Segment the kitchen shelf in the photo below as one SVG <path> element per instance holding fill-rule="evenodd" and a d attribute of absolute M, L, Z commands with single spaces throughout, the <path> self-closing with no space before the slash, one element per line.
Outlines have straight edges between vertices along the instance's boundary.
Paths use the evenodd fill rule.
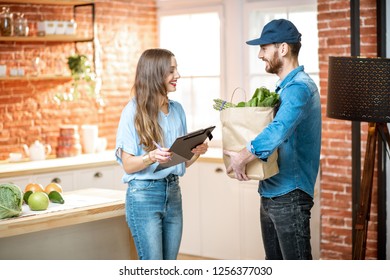
<path fill-rule="evenodd" d="M 85 0 L 87 1 L 77 0 L 73 0 L 75 1 L 69 0 L 32 0 L 28 1 L 14 0 L 0 0 L 0 3 L 20 4 L 29 4 L 40 5 L 38 4 L 47 5 L 60 5 L 69 6 L 82 5 L 91 4 L 95 2 L 95 1 L 90 0 L 92 1 Z"/>
<path fill-rule="evenodd" d="M 0 41 L 19 42 L 85 42 L 92 41 L 94 37 L 86 37 L 70 35 L 49 35 L 45 36 L 29 36 L 23 37 L 11 36 L 3 37 L 5 36 L 0 37 Z"/>
<path fill-rule="evenodd" d="M 92 35 L 81 36 L 79 35 L 60 35 L 30 36 L 0 36 L 0 43 L 8 42 L 17 43 L 66 43 L 73 43 L 77 53 L 77 43 L 82 43 L 91 42 L 93 50 L 93 63 L 95 66 L 95 44 L 94 40 L 96 31 L 95 20 L 95 0 L 32 0 L 28 1 L 16 0 L 0 0 L 0 7 L 3 3 L 6 4 L 31 5 L 42 5 L 65 6 L 73 6 L 73 15 L 75 15 L 77 8 L 85 6 L 91 7 L 92 19 L 91 23 L 92 29 Z M 44 76 L 14 76 L 0 77 L 0 81 L 7 81 L 22 80 L 26 81 L 53 80 L 68 80 L 72 78 L 69 76 L 46 75 Z"/>
<path fill-rule="evenodd" d="M 19 81 L 21 80 L 26 81 L 30 81 L 49 80 L 56 80 L 63 81 L 72 79 L 72 77 L 70 76 L 52 75 L 42 75 L 40 76 L 12 76 L 0 77 L 0 81 Z"/>

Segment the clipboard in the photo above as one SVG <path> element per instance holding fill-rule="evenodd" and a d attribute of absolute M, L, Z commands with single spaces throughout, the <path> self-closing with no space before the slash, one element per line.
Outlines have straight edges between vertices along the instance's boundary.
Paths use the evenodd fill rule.
<path fill-rule="evenodd" d="M 210 141 L 213 137 L 212 132 L 216 126 L 211 126 L 204 129 L 200 129 L 180 137 L 178 137 L 169 149 L 172 153 L 172 157 L 170 161 L 166 163 L 160 163 L 154 171 L 154 173 L 169 167 L 182 163 L 191 159 L 194 155 L 191 151 L 192 149 L 201 144 L 208 138 Z"/>

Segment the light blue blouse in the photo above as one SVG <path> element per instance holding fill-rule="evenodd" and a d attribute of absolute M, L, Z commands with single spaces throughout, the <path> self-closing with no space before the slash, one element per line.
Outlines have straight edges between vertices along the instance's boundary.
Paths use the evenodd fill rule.
<path fill-rule="evenodd" d="M 116 146 L 115 153 L 117 162 L 122 165 L 121 152 L 122 150 L 127 153 L 135 156 L 139 156 L 146 153 L 142 146 L 139 143 L 139 138 L 134 125 L 134 119 L 136 111 L 136 103 L 134 97 L 125 107 L 122 112 L 118 127 L 116 139 Z M 163 130 L 164 144 L 165 147 L 170 147 L 176 139 L 176 138 L 187 134 L 186 116 L 181 104 L 176 101 L 169 100 L 169 110 L 168 114 L 164 114 L 161 110 L 159 113 L 159 124 Z M 171 174 L 183 176 L 185 172 L 185 163 L 183 163 L 170 167 L 154 173 L 153 172 L 159 163 L 155 163 L 144 169 L 130 174 L 125 173 L 122 178 L 123 183 L 127 183 L 133 179 L 138 179 L 142 180 L 147 179 L 152 179 L 152 180 L 164 178 Z"/>

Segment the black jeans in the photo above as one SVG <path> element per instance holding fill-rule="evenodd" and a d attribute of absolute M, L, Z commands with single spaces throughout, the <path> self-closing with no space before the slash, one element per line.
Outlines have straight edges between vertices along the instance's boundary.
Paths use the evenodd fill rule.
<path fill-rule="evenodd" d="M 300 190 L 295 190 L 284 195 L 271 198 L 261 198 L 260 214 L 260 218 L 263 242 L 265 251 L 266 259 L 271 260 L 312 260 L 310 237 L 310 225 L 311 209 L 314 203 L 312 197 Z"/>

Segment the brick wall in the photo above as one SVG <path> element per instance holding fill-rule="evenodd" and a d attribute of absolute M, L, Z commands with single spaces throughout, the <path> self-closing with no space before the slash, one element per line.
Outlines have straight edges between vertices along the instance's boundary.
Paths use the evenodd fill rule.
<path fill-rule="evenodd" d="M 328 70 L 328 56 L 350 56 L 350 1 L 318 0 L 319 55 L 320 65 L 320 79 L 322 111 L 323 115 L 322 148 L 323 159 L 321 165 L 322 169 L 321 188 L 321 214 L 322 218 L 321 241 L 321 259 L 352 259 L 352 220 L 351 155 L 351 122 L 326 118 L 326 105 Z M 361 56 L 376 56 L 376 0 L 360 0 L 360 8 Z M 377 240 L 376 236 L 377 218 L 376 189 L 374 186 L 373 198 L 367 244 L 366 259 L 375 259 Z M 365 148 L 367 125 L 362 122 L 362 167 Z"/>
<path fill-rule="evenodd" d="M 71 85 L 70 79 L 0 81 L 0 160 L 6 159 L 9 153 L 21 151 L 21 144 L 25 143 L 29 145 L 36 139 L 51 145 L 54 153 L 59 133 L 59 126 L 63 124 L 97 124 L 99 128 L 99 136 L 108 138 L 108 148 L 113 149 L 115 144 L 116 130 L 122 108 L 129 98 L 135 66 L 139 56 L 144 49 L 157 46 L 157 13 L 155 0 L 136 0 L 120 1 L 98 0 L 96 6 L 97 56 L 97 69 L 101 69 L 102 86 L 101 91 L 106 105 L 101 106 L 93 99 L 84 96 L 76 102 L 55 102 L 54 95 L 68 92 Z M 32 73 L 32 61 L 37 55 L 46 63 L 42 74 L 51 74 L 55 72 L 59 61 L 63 66 L 63 70 L 68 71 L 65 59 L 76 51 L 85 54 L 92 60 L 92 43 L 78 43 L 76 48 L 74 43 L 50 43 L 0 42 L 0 64 L 6 64 L 8 68 L 19 66 L 24 68 L 26 74 Z M 32 5 L 28 4 L 18 5 L 9 5 L 11 12 L 23 12 L 29 21 L 31 34 L 36 33 L 36 22 L 42 19 L 49 20 L 69 20 L 73 18 L 73 11 L 71 7 L 63 6 Z M 92 33 L 88 23 L 91 19 L 89 8 L 82 8 L 77 14 L 78 34 L 87 35 Z"/>
<path fill-rule="evenodd" d="M 83 99 L 77 102 L 57 104 L 52 99 L 57 92 L 63 92 L 70 82 L 53 80 L 33 81 L 0 82 L 0 160 L 7 158 L 9 152 L 17 151 L 22 143 L 30 144 L 33 140 L 38 139 L 55 147 L 58 134 L 58 126 L 62 124 L 98 124 L 100 135 L 108 138 L 109 148 L 114 148 L 116 129 L 120 112 L 129 97 L 129 92 L 134 74 L 134 67 L 143 49 L 157 46 L 157 29 L 155 1 L 142 0 L 118 1 L 96 1 L 96 23 L 100 45 L 99 51 L 102 71 L 102 92 L 106 105 L 100 108 L 93 100 Z M 350 56 L 350 0 L 318 0 L 318 10 L 320 77 L 321 97 L 323 117 L 322 149 L 321 208 L 322 221 L 321 238 L 321 259 L 350 259 L 352 252 L 351 167 L 351 122 L 326 118 L 326 108 L 328 61 L 329 56 Z M 0 65 L 5 61 L 11 66 L 17 61 L 26 67 L 39 52 L 47 62 L 74 52 L 74 44 L 39 43 L 29 44 L 0 42 Z M 376 0 L 361 0 L 361 55 L 376 56 Z M 64 7 L 54 7 L 25 5 L 19 8 L 33 21 L 40 18 L 61 17 L 68 20 L 71 15 L 71 9 Z M 374 190 L 373 205 L 369 227 L 367 258 L 376 258 L 376 190 Z M 362 154 L 364 156 L 366 131 L 367 126 L 362 123 Z M 79 50 L 91 55 L 91 46 L 79 44 Z M 50 73 L 53 69 L 50 65 L 45 70 Z M 81 31 L 88 29 L 86 24 Z"/>

